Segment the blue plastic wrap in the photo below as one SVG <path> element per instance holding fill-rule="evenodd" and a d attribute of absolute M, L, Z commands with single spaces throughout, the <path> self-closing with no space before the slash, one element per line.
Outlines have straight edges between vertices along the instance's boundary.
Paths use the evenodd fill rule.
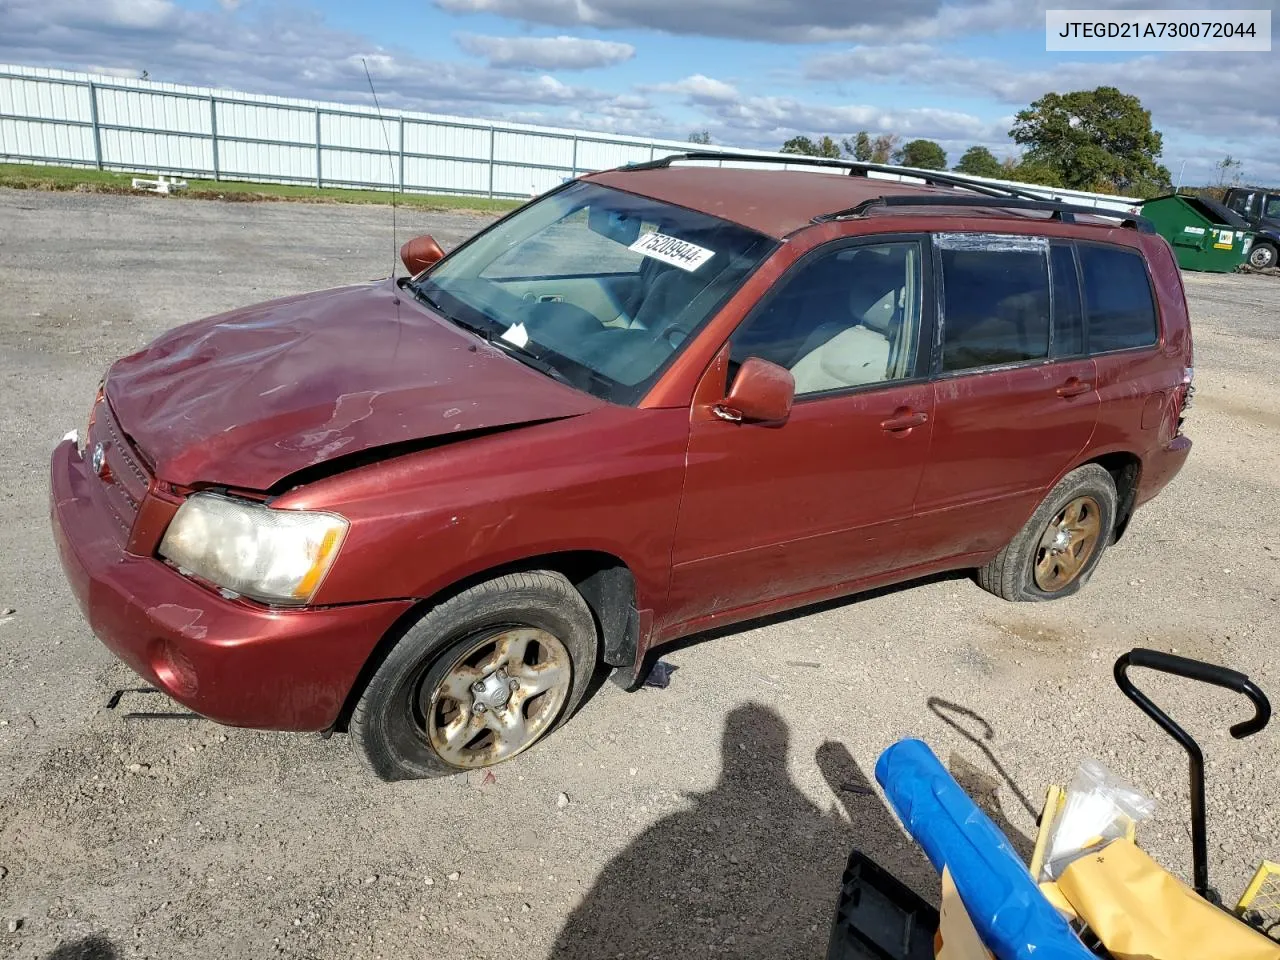
<path fill-rule="evenodd" d="M 887 749 L 878 760 L 875 773 L 900 819 L 937 870 L 948 867 L 964 906 L 984 944 L 1001 960 L 1090 960 L 1093 956 L 1080 942 L 1054 907 L 1045 899 L 1006 838 L 951 777 L 926 744 L 918 740 L 903 740 Z"/>

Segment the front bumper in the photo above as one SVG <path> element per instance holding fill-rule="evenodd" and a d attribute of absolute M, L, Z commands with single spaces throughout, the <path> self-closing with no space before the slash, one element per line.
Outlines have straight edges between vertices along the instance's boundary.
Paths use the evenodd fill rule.
<path fill-rule="evenodd" d="M 376 645 L 412 602 L 407 600 L 301 610 L 274 610 L 247 601 L 226 599 L 184 577 L 154 557 L 128 554 L 116 523 L 100 499 L 102 487 L 71 440 L 65 440 L 54 450 L 51 467 L 51 522 L 63 569 L 91 629 L 103 643 L 142 677 L 191 710 L 227 725 L 284 730 L 324 730 L 334 724 L 362 669 Z"/>

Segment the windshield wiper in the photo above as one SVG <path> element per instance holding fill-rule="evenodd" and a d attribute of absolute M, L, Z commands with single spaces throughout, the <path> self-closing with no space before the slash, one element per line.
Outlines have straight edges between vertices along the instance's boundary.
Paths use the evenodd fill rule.
<path fill-rule="evenodd" d="M 489 337 L 489 342 L 509 356 L 530 367 L 554 379 L 566 384 L 573 385 L 569 378 L 555 366 L 537 355 L 509 341 L 498 338 Z"/>
<path fill-rule="evenodd" d="M 568 377 L 556 367 L 536 354 L 510 341 L 495 336 L 493 328 L 469 322 L 444 310 L 440 303 L 425 292 L 420 285 L 409 283 L 407 285 L 418 299 L 429 306 L 443 317 L 452 323 L 471 332 L 516 360 L 558 381 L 572 385 Z"/>
<path fill-rule="evenodd" d="M 420 285 L 409 283 L 407 285 L 417 299 L 430 307 L 448 321 L 479 336 L 487 342 L 493 343 L 493 335 L 491 330 L 478 324 L 471 323 L 446 311 L 438 301 L 427 293 Z"/>

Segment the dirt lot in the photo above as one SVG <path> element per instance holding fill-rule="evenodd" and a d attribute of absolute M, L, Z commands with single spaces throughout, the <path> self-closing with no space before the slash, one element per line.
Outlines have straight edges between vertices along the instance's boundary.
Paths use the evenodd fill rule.
<path fill-rule="evenodd" d="M 64 432 L 81 426 L 97 379 L 109 361 L 179 322 L 267 297 L 385 275 L 392 250 L 387 209 L 0 192 L 0 376 L 6 411 L 0 479 L 0 611 L 0 709 L 0 956 L 201 958 L 498 957 L 822 957 L 842 862 L 854 842 L 932 896 L 932 876 L 867 784 L 878 751 L 901 735 L 920 735 L 997 806 L 1018 842 L 1030 833 L 1045 784 L 1069 778 L 1079 757 L 1094 755 L 1156 795 L 1160 811 L 1143 838 L 1159 860 L 1190 873 L 1183 757 L 1110 684 L 1111 661 L 1133 645 L 1149 645 L 1236 666 L 1280 697 L 1280 540 L 1280 280 L 1261 276 L 1187 277 L 1195 325 L 1199 393 L 1190 428 L 1197 445 L 1182 477 L 1138 517 L 1082 596 L 1048 606 L 1009 606 L 960 577 L 907 587 L 721 636 L 671 653 L 671 687 L 628 695 L 607 684 L 552 741 L 483 777 L 384 786 L 368 780 L 345 740 L 225 729 L 203 721 L 124 721 L 122 711 L 165 709 L 154 697 L 128 694 L 116 710 L 105 708 L 111 692 L 137 682 L 89 633 L 62 581 L 47 526 L 47 455 Z M 1233 697 L 1150 682 L 1204 741 L 1210 760 L 1212 876 L 1233 901 L 1259 856 L 1280 854 L 1280 806 L 1275 802 L 1276 733 L 1238 744 L 1224 733 L 1243 708 Z M 430 231 L 450 246 L 479 225 L 475 217 L 401 212 L 401 234 Z"/>

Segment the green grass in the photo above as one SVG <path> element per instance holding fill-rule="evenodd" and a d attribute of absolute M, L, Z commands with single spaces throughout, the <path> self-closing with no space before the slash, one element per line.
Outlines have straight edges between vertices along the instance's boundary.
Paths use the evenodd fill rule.
<path fill-rule="evenodd" d="M 188 179 L 188 188 L 172 195 L 200 199 L 220 199 L 246 201 L 282 201 L 324 203 L 389 204 L 393 194 L 384 191 L 310 187 L 295 185 Z M 69 167 L 0 163 L 0 187 L 54 191 L 72 191 L 110 193 L 134 193 L 130 183 L 134 176 L 156 177 L 153 173 L 136 174 Z M 507 212 L 520 205 L 520 201 L 465 196 L 406 193 L 396 195 L 396 204 L 423 210 L 462 210 L 489 213 Z"/>

